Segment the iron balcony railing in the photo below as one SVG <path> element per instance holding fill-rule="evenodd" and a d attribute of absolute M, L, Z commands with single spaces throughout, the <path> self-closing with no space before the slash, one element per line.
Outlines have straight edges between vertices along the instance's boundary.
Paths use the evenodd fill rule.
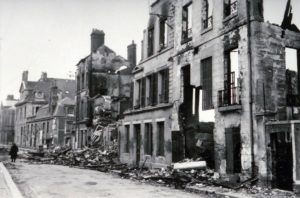
<path fill-rule="evenodd" d="M 203 28 L 205 29 L 213 27 L 212 26 L 213 21 L 213 17 L 211 16 L 203 20 Z"/>
<path fill-rule="evenodd" d="M 240 95 L 240 88 L 238 87 L 233 87 L 228 89 L 220 90 L 218 92 L 218 106 L 221 107 L 235 105 L 239 105 L 241 104 Z"/>

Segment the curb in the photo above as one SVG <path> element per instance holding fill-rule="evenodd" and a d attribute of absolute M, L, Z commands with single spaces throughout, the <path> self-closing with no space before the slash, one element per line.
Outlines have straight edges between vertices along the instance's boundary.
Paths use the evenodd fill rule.
<path fill-rule="evenodd" d="M 212 195 L 215 197 L 220 198 L 250 198 L 253 196 L 248 196 L 244 194 L 233 192 L 220 192 L 220 190 L 216 188 L 203 187 L 187 186 L 185 189 L 186 191 L 199 194 Z"/>
<path fill-rule="evenodd" d="M 23 198 L 23 196 L 16 185 L 12 179 L 11 175 L 9 173 L 6 168 L 3 164 L 4 163 L 0 162 L 0 168 L 4 176 L 6 182 L 8 186 L 13 198 Z"/>

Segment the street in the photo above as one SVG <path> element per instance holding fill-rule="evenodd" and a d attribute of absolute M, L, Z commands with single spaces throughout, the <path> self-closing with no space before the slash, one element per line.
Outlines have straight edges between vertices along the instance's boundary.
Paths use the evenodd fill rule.
<path fill-rule="evenodd" d="M 37 197 L 40 198 L 53 197 L 57 198 L 78 197 L 92 198 L 99 197 L 128 197 L 132 198 L 137 197 L 154 197 L 158 198 L 163 197 L 182 198 L 195 197 L 199 197 L 199 195 L 181 191 L 165 187 L 157 186 L 121 178 L 113 175 L 91 170 L 72 168 L 54 165 L 36 165 L 24 163 L 19 161 L 15 164 L 11 165 L 10 163 L 5 166 L 12 175 L 13 179 L 20 189 L 25 198 L 33 198 Z"/>

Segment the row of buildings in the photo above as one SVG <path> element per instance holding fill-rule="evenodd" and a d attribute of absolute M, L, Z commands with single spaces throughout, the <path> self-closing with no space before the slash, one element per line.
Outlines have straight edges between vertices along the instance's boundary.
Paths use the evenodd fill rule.
<path fill-rule="evenodd" d="M 281 26 L 264 22 L 264 8 L 263 0 L 224 0 L 222 4 L 217 0 L 156 0 L 151 3 L 149 19 L 141 45 L 141 61 L 136 65 L 136 46 L 133 42 L 128 48 L 127 61 L 105 45 L 105 32 L 94 29 L 91 35 L 91 50 L 88 56 L 80 60 L 77 65 L 76 80 L 48 79 L 44 73 L 38 82 L 28 82 L 28 73 L 24 72 L 20 90 L 21 96 L 15 107 L 15 140 L 18 144 L 29 146 L 59 144 L 64 145 L 71 144 L 75 149 L 90 145 L 99 129 L 116 122 L 118 127 L 114 137 L 108 134 L 104 141 L 118 140 L 120 161 L 132 166 L 163 167 L 186 158 L 202 159 L 219 174 L 221 179 L 235 183 L 257 178 L 263 184 L 283 189 L 300 191 L 300 105 L 299 101 L 300 35 L 298 28 L 292 23 L 291 0 L 287 2 L 286 11 Z M 44 89 L 45 84 L 49 85 L 51 89 Z"/>

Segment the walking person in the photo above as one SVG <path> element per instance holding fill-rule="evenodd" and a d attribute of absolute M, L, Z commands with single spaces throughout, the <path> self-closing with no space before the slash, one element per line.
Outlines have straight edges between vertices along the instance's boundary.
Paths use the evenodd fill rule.
<path fill-rule="evenodd" d="M 14 162 L 15 162 L 17 157 L 18 151 L 18 146 L 14 143 L 11 148 L 9 154 L 11 157 L 11 161 Z"/>

